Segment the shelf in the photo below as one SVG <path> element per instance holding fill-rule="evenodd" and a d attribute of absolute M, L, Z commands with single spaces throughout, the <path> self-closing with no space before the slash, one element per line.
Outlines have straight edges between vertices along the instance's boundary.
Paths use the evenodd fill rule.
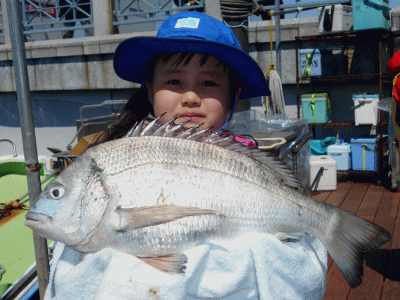
<path fill-rule="evenodd" d="M 392 36 L 396 36 L 390 30 L 380 29 L 376 29 L 374 30 L 368 30 L 368 32 L 359 31 L 343 32 L 337 32 L 322 34 L 311 36 L 296 36 L 295 39 L 297 41 L 318 41 L 335 40 L 354 39 L 358 37 L 363 39 L 366 35 L 370 37 L 378 37 L 382 39 L 383 38 L 389 38 Z"/>
<path fill-rule="evenodd" d="M 299 119 L 301 106 L 300 95 L 300 91 L 309 84 L 313 92 L 315 87 L 321 88 L 326 87 L 332 89 L 335 85 L 342 86 L 344 83 L 359 84 L 363 86 L 374 83 L 380 86 L 376 89 L 379 94 L 379 99 L 382 99 L 387 88 L 387 85 L 391 83 L 391 78 L 384 70 L 384 59 L 393 47 L 393 39 L 395 35 L 388 30 L 379 29 L 375 30 L 333 33 L 321 35 L 309 36 L 299 36 L 295 37 L 296 56 L 296 62 L 297 106 Z M 305 41 L 308 48 L 316 48 L 321 45 L 323 49 L 329 46 L 333 49 L 339 48 L 344 50 L 348 49 L 362 49 L 368 46 L 372 56 L 373 62 L 372 74 L 353 74 L 325 76 L 316 76 L 302 77 L 299 55 L 299 48 Z M 386 178 L 383 162 L 384 162 L 383 147 L 384 138 L 383 134 L 384 128 L 388 126 L 388 122 L 383 122 L 381 118 L 377 125 L 363 125 L 355 126 L 355 121 L 331 121 L 325 124 L 309 124 L 309 127 L 315 136 L 317 127 L 326 129 L 331 128 L 367 129 L 376 127 L 377 132 L 380 136 L 377 140 L 379 152 L 378 154 L 378 170 L 373 172 L 367 171 L 355 171 L 351 170 L 342 172 L 341 173 L 352 175 L 377 175 L 383 178 Z M 349 64 L 344 63 L 343 69 L 349 70 Z M 353 50 L 351 53 L 351 62 L 355 60 Z"/>
<path fill-rule="evenodd" d="M 330 80 L 335 81 L 344 80 L 369 79 L 380 78 L 389 80 L 390 76 L 386 73 L 382 74 L 378 73 L 379 74 L 373 74 L 349 75 L 345 75 L 325 76 L 314 76 L 298 77 L 299 82 L 308 81 L 305 83 L 307 83 L 311 81 L 323 81 Z"/>
<path fill-rule="evenodd" d="M 380 125 L 361 125 L 355 126 L 355 122 L 353 121 L 331 121 L 325 124 L 309 124 L 309 127 L 320 128 L 369 128 L 373 126 L 379 127 Z M 381 124 L 384 127 L 388 126 L 388 122 L 381 122 Z"/>

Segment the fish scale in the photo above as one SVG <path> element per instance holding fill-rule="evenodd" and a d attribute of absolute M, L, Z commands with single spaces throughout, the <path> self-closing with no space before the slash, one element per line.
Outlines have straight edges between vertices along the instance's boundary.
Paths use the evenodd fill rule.
<path fill-rule="evenodd" d="M 84 252 L 95 252 L 108 247 L 134 255 L 162 271 L 183 272 L 186 261 L 183 251 L 212 239 L 230 239 L 249 232 L 260 232 L 277 235 L 282 241 L 293 240 L 292 236 L 300 232 L 317 237 L 324 244 L 351 287 L 356 287 L 362 281 L 363 252 L 376 249 L 390 239 L 390 234 L 379 226 L 328 204 L 316 201 L 298 192 L 293 186 L 297 186 L 295 177 L 286 166 L 275 158 L 253 147 L 246 147 L 232 139 L 227 140 L 225 132 L 221 137 L 207 130 L 187 129 L 170 121 L 164 126 L 155 121 L 146 126 L 140 123 L 127 137 L 98 145 L 87 150 L 81 155 L 44 189 L 39 199 L 26 215 L 26 225 L 44 237 L 62 242 L 74 249 Z"/>

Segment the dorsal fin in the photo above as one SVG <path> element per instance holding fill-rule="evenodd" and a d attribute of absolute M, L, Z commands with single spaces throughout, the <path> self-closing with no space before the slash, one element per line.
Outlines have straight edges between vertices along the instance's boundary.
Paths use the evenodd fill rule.
<path fill-rule="evenodd" d="M 228 131 L 225 131 L 221 133 L 213 132 L 208 128 L 200 130 L 199 127 L 203 124 L 188 128 L 183 127 L 187 122 L 179 124 L 175 124 L 176 117 L 164 123 L 160 124 L 157 122 L 164 114 L 145 125 L 143 121 L 140 123 L 135 125 L 128 133 L 125 137 L 155 136 L 168 137 L 191 140 L 214 145 L 246 155 L 260 162 L 277 173 L 287 185 L 296 188 L 302 188 L 301 184 L 296 176 L 293 172 L 284 162 L 280 160 L 272 154 L 261 150 L 256 147 L 249 147 L 244 145 L 236 140 L 234 134 Z"/>

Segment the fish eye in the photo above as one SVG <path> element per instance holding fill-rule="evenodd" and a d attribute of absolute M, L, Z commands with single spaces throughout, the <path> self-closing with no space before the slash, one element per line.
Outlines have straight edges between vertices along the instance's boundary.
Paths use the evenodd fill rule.
<path fill-rule="evenodd" d="M 50 188 L 49 192 L 49 196 L 54 199 L 57 200 L 63 197 L 65 193 L 65 189 L 64 186 L 60 185 L 57 185 Z"/>

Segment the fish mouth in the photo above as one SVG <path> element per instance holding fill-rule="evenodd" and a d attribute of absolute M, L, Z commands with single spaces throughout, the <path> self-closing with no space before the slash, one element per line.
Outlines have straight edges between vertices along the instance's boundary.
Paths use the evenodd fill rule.
<path fill-rule="evenodd" d="M 25 224 L 26 226 L 30 228 L 34 228 L 40 225 L 49 221 L 50 217 L 43 214 L 39 213 L 28 212 L 25 216 L 26 219 Z"/>

